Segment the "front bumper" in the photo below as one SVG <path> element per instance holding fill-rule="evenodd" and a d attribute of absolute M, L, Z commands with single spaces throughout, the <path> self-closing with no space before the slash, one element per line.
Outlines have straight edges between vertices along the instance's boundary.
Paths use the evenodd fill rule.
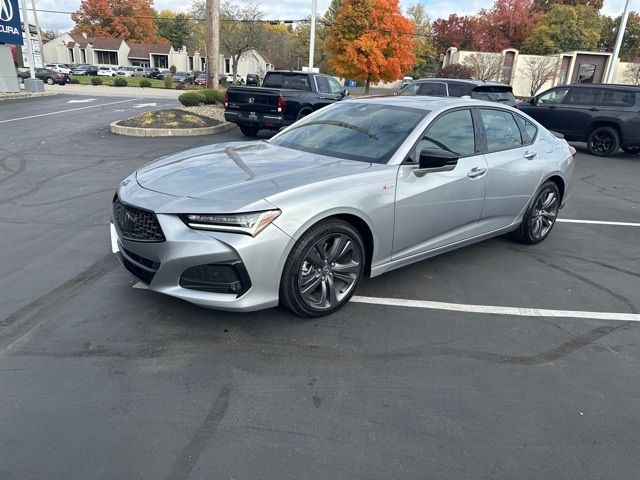
<path fill-rule="evenodd" d="M 291 124 L 291 122 L 286 121 L 282 115 L 257 112 L 233 111 L 225 110 L 224 115 L 226 121 L 242 126 L 253 127 L 260 129 L 278 130 Z"/>
<path fill-rule="evenodd" d="M 111 238 L 112 248 L 127 271 L 154 291 L 182 299 L 201 306 L 225 310 L 249 311 L 273 307 L 278 305 L 279 283 L 286 256 L 293 240 L 272 223 L 256 237 L 240 234 L 194 230 L 185 225 L 177 215 L 157 214 L 157 219 L 167 240 L 160 242 L 145 242 L 126 239 L 115 225 L 111 223 Z M 232 265 L 247 276 L 241 279 L 242 287 L 236 292 L 222 293 L 186 288 L 183 274 L 186 270 L 205 265 Z"/>

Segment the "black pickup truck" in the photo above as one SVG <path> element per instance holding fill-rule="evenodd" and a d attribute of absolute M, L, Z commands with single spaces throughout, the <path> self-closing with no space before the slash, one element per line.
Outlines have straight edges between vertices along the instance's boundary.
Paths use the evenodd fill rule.
<path fill-rule="evenodd" d="M 299 119 L 320 108 L 345 98 L 348 94 L 333 77 L 326 74 L 292 71 L 271 71 L 266 74 L 261 87 L 230 86 L 225 95 L 225 119 L 238 125 L 245 136 L 255 136 L 260 129 L 275 130 L 290 125 Z"/>

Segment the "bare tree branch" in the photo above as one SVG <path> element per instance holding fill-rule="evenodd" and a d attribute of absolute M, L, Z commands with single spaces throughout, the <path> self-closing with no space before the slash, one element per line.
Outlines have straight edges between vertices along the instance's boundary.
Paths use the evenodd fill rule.
<path fill-rule="evenodd" d="M 224 51 L 229 53 L 232 61 L 233 77 L 233 82 L 236 83 L 238 65 L 241 57 L 247 52 L 253 49 L 257 49 L 261 43 L 264 26 L 261 21 L 263 14 L 260 4 L 255 4 L 239 5 L 230 0 L 225 0 L 221 4 L 220 41 Z"/>
<path fill-rule="evenodd" d="M 471 69 L 473 78 L 484 81 L 489 80 L 496 80 L 498 79 L 503 67 L 503 63 L 502 56 L 497 53 L 475 52 L 465 58 L 463 64 Z"/>
<path fill-rule="evenodd" d="M 551 56 L 549 57 L 528 57 L 523 62 L 524 67 L 523 71 L 523 75 L 531 81 L 530 93 L 533 97 L 546 82 L 554 78 L 558 65 L 559 57 Z"/>
<path fill-rule="evenodd" d="M 626 68 L 624 74 L 624 80 L 628 82 L 633 85 L 637 85 L 640 84 L 640 63 L 630 63 Z"/>

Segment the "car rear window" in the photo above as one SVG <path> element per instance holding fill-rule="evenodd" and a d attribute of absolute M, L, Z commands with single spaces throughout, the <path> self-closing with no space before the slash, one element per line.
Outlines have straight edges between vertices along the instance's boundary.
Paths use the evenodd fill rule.
<path fill-rule="evenodd" d="M 263 83 L 263 87 L 272 88 L 278 88 L 302 90 L 309 91 L 310 89 L 309 76 L 305 74 L 293 74 L 273 73 L 269 73 Z"/>
<path fill-rule="evenodd" d="M 484 85 L 475 87 L 471 92 L 471 98 L 476 99 L 500 103 L 512 106 L 516 106 L 516 101 L 512 92 L 512 88 L 507 86 L 499 86 Z"/>
<path fill-rule="evenodd" d="M 600 101 L 600 104 L 604 106 L 625 107 L 633 107 L 636 103 L 636 92 L 627 90 L 618 90 L 608 89 L 603 91 Z"/>

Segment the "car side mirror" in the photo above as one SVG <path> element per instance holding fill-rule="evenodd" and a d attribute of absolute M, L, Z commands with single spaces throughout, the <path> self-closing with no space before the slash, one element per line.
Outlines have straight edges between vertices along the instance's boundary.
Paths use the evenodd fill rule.
<path fill-rule="evenodd" d="M 346 97 L 350 95 L 350 94 L 349 90 L 344 89 L 342 93 L 343 97 Z"/>
<path fill-rule="evenodd" d="M 529 103 L 532 105 L 536 105 L 538 103 L 536 97 L 534 96 L 529 99 Z"/>
<path fill-rule="evenodd" d="M 432 148 L 426 148 L 421 150 L 419 160 L 419 169 L 414 172 L 419 177 L 431 172 L 441 172 L 454 170 L 459 160 L 459 155 L 453 152 Z"/>

